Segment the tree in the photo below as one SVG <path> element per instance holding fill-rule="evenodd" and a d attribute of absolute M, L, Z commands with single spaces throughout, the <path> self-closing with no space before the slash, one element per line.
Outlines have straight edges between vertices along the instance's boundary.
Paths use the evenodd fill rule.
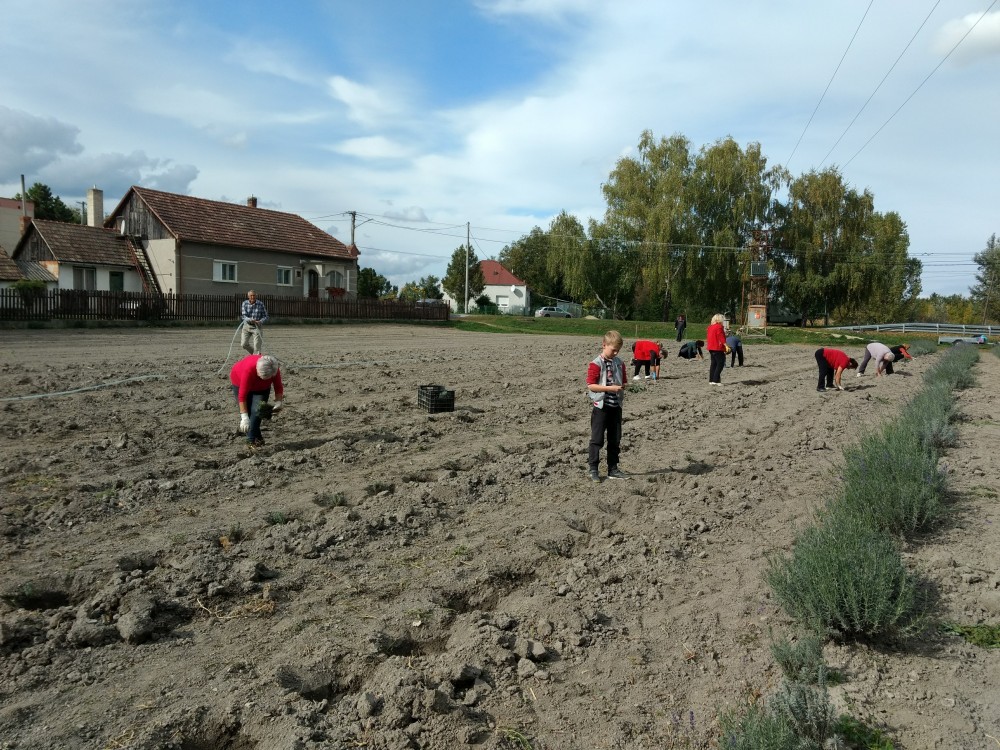
<path fill-rule="evenodd" d="M 395 298 L 398 292 L 397 288 L 391 284 L 391 282 L 372 268 L 361 268 L 358 273 L 357 284 L 357 296 L 363 298 L 371 298 L 375 299 L 384 298 Z"/>
<path fill-rule="evenodd" d="M 980 267 L 976 275 L 976 285 L 970 288 L 970 295 L 973 301 L 982 311 L 983 325 L 991 318 L 989 312 L 997 307 L 997 298 L 1000 294 L 1000 243 L 995 233 L 988 239 L 985 250 L 973 256 L 974 262 Z"/>
<path fill-rule="evenodd" d="M 561 273 L 549 274 L 547 261 L 550 250 L 550 233 L 536 226 L 527 235 L 504 247 L 498 255 L 498 261 L 515 276 L 524 281 L 533 294 L 542 298 L 563 299 L 568 295 L 563 286 Z"/>
<path fill-rule="evenodd" d="M 462 245 L 454 251 L 441 284 L 444 290 L 454 299 L 459 302 L 459 307 L 463 312 L 467 312 L 464 308 L 466 298 L 473 300 L 481 294 L 485 287 L 485 279 L 478 258 L 472 249 Z M 468 287 L 466 290 L 466 277 L 468 281 Z"/>
<path fill-rule="evenodd" d="M 51 190 L 47 185 L 36 182 L 26 192 L 27 200 L 32 201 L 34 205 L 34 217 L 43 220 L 80 223 L 81 216 L 79 211 L 75 212 L 58 197 L 53 195 Z M 15 200 L 20 200 L 22 196 L 19 192 L 15 197 Z"/>
<path fill-rule="evenodd" d="M 434 300 L 439 300 L 443 298 L 443 294 L 439 287 L 440 281 L 436 276 L 430 275 L 415 281 L 408 282 L 400 289 L 399 298 L 406 301 L 414 302 L 427 299 Z"/>

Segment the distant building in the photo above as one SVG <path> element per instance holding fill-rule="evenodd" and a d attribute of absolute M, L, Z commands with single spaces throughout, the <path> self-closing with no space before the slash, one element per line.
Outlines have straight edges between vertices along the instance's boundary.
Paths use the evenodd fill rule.
<path fill-rule="evenodd" d="M 484 260 L 479 263 L 486 284 L 481 295 L 488 297 L 501 313 L 518 315 L 529 314 L 531 305 L 530 298 L 530 292 L 525 282 L 515 276 L 497 261 L 493 260 Z M 460 307 L 464 300 L 455 300 L 445 292 L 443 300 L 448 303 L 454 312 Z M 470 309 L 475 303 L 475 299 L 470 299 Z"/>
<path fill-rule="evenodd" d="M 34 205 L 32 201 L 23 202 L 18 199 L 0 198 L 0 246 L 10 257 L 22 234 L 27 222 L 22 220 L 25 216 L 29 219 L 34 216 Z"/>
<path fill-rule="evenodd" d="M 132 186 L 104 224 L 126 238 L 148 258 L 149 266 L 161 289 L 170 289 L 179 294 L 240 294 L 253 287 L 261 296 L 356 297 L 359 252 L 354 245 L 349 247 L 306 220 L 294 214 L 259 208 L 255 197 L 249 198 L 246 205 L 209 200 Z"/>

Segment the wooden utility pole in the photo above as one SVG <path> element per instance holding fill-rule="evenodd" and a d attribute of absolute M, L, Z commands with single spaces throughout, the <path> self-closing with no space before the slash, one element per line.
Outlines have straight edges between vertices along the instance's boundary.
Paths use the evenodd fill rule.
<path fill-rule="evenodd" d="M 469 293 L 469 263 L 470 241 L 470 222 L 467 222 L 467 236 L 466 249 L 465 272 L 465 302 L 463 312 L 464 314 L 468 314 Z"/>

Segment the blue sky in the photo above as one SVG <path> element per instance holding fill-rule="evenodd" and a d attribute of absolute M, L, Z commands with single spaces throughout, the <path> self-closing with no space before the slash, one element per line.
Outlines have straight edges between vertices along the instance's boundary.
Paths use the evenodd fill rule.
<path fill-rule="evenodd" d="M 255 194 L 261 206 L 300 214 L 345 242 L 351 241 L 349 211 L 357 211 L 361 262 L 400 284 L 428 274 L 442 276 L 453 250 L 465 242 L 467 222 L 478 257 L 492 256 L 563 209 L 585 221 L 605 213 L 600 188 L 618 158 L 634 153 L 641 131 L 685 135 L 696 149 L 730 135 L 743 145 L 758 141 L 770 163 L 784 164 L 795 174 L 835 164 L 850 186 L 874 192 L 877 211 L 898 211 L 909 228 L 912 254 L 924 261 L 923 293 L 967 293 L 976 269 L 971 259 L 1000 228 L 1000 95 L 1000 4 L 994 1 L 843 0 L 839 3 L 627 0 L 367 0 L 363 2 L 304 0 L 293 3 L 117 0 L 0 2 L 0 196 L 13 196 L 25 181 L 46 183 L 71 206 L 94 184 L 104 190 L 106 211 L 134 184 L 235 203 Z"/>

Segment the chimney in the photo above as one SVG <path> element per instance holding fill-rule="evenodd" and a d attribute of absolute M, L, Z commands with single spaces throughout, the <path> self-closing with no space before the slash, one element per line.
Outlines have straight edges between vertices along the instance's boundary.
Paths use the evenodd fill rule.
<path fill-rule="evenodd" d="M 88 190 L 87 197 L 87 226 L 98 227 L 103 226 L 104 220 L 103 197 L 103 191 L 99 189 L 96 186 Z"/>
<path fill-rule="evenodd" d="M 247 206 L 253 208 L 257 208 L 257 197 L 251 195 L 247 200 Z"/>

